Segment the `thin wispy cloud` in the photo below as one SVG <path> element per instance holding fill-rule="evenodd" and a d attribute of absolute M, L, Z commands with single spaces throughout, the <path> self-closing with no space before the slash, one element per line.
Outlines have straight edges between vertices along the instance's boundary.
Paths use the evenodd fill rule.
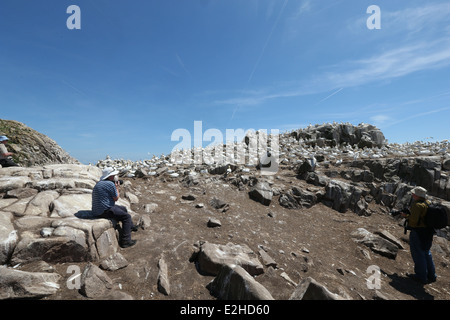
<path fill-rule="evenodd" d="M 426 43 L 425 42 L 392 49 L 381 54 L 373 56 L 369 58 L 345 62 L 337 68 L 345 70 L 341 71 L 329 72 L 325 75 L 325 80 L 337 87 L 349 87 L 361 85 L 371 82 L 376 81 L 396 78 L 408 75 L 415 72 L 425 70 L 446 67 L 450 65 L 450 39 L 444 39 Z"/>
<path fill-rule="evenodd" d="M 407 117 L 403 117 L 400 119 L 392 121 L 383 125 L 383 128 L 385 128 L 405 122 L 416 118 L 420 118 L 434 114 L 439 113 L 450 110 L 450 107 L 442 107 L 444 108 L 440 108 L 427 111 L 426 112 L 416 113 Z"/>
<path fill-rule="evenodd" d="M 390 12 L 382 10 L 383 27 L 397 33 L 402 33 L 406 35 L 399 40 L 391 35 L 387 35 L 387 41 L 394 43 L 368 56 L 350 60 L 344 60 L 338 63 L 322 67 L 323 72 L 314 75 L 304 76 L 305 80 L 297 81 L 294 89 L 283 86 L 274 86 L 270 89 L 264 89 L 258 94 L 240 94 L 239 96 L 215 101 L 215 104 L 235 105 L 236 109 L 240 107 L 260 105 L 272 100 L 293 97 L 297 97 L 335 90 L 332 94 L 319 101 L 318 104 L 327 100 L 345 88 L 357 87 L 377 82 L 396 79 L 408 76 L 416 72 L 434 70 L 450 66 L 450 27 L 447 31 L 434 32 L 431 36 L 427 31 L 426 35 L 417 36 L 422 30 L 435 31 L 443 22 L 447 23 L 450 12 L 450 3 L 437 3 Z M 294 20 L 306 12 L 311 11 L 312 6 L 310 1 L 302 1 L 294 12 L 287 19 L 287 25 L 291 25 Z M 272 35 L 273 28 L 247 81 L 251 81 Z M 363 16 L 360 20 L 356 19 L 359 24 L 366 21 L 367 17 Z M 416 36 L 404 42 L 402 38 L 408 38 L 412 33 Z M 274 27 L 279 23 L 278 18 Z"/>
<path fill-rule="evenodd" d="M 420 33 L 433 32 L 438 31 L 441 35 L 449 32 L 445 30 L 448 25 L 448 18 L 450 14 L 450 3 L 428 3 L 423 5 L 415 7 L 404 7 L 400 10 L 394 11 L 390 11 L 383 6 L 381 6 L 381 12 L 382 30 L 386 30 L 387 34 L 382 35 L 392 37 L 402 34 L 404 39 L 408 39 L 415 36 Z M 361 16 L 356 19 L 353 17 L 347 21 L 347 29 L 353 33 L 366 32 L 366 26 L 367 16 Z"/>
<path fill-rule="evenodd" d="M 443 23 L 447 24 L 450 13 L 450 3 L 431 3 L 423 6 L 410 8 L 405 8 L 399 11 L 389 12 L 390 11 L 383 12 L 383 19 L 385 27 L 393 31 L 402 31 L 406 30 L 415 34 L 426 29 L 433 29 L 439 26 L 439 24 Z"/>
<path fill-rule="evenodd" d="M 372 56 L 368 58 L 351 61 L 345 61 L 338 65 L 329 66 L 330 71 L 325 72 L 305 81 L 303 85 L 299 85 L 296 89 L 274 88 L 270 91 L 266 89 L 265 93 L 256 95 L 254 94 L 221 100 L 216 100 L 214 104 L 220 104 L 246 106 L 252 106 L 265 103 L 270 100 L 283 98 L 303 96 L 328 91 L 335 89 L 336 91 L 319 102 L 325 101 L 341 91 L 345 88 L 357 87 L 371 83 L 393 79 L 407 76 L 415 72 L 442 68 L 450 66 L 450 38 L 426 43 L 425 42 L 391 49 L 383 53 Z"/>
<path fill-rule="evenodd" d="M 289 0 L 285 0 L 281 9 L 275 21 L 267 38 L 265 42 L 258 58 L 251 72 L 247 82 L 251 82 L 252 79 L 255 72 L 259 65 L 262 58 L 271 39 L 274 31 L 278 24 L 286 6 Z"/>
<path fill-rule="evenodd" d="M 370 119 L 374 125 L 378 127 L 378 128 L 382 128 L 385 124 L 393 120 L 392 119 L 390 116 L 389 116 L 385 114 L 377 114 L 377 115 L 370 117 Z"/>
<path fill-rule="evenodd" d="M 271 100 L 283 98 L 296 97 L 309 94 L 312 92 L 303 91 L 300 89 L 298 90 L 284 91 L 282 90 L 278 92 L 274 92 L 272 93 L 268 90 L 262 91 L 258 91 L 258 93 L 254 93 L 239 97 L 219 100 L 215 100 L 212 104 L 219 105 L 228 105 L 249 106 L 253 106 L 262 104 Z"/>
<path fill-rule="evenodd" d="M 256 71 L 266 50 L 267 47 L 278 24 L 286 6 L 289 0 L 285 0 L 282 7 L 279 12 L 277 17 L 265 42 L 259 56 L 258 57 L 251 72 L 247 81 L 247 85 L 252 81 L 254 74 Z M 252 98 L 248 99 L 246 98 L 241 101 L 246 105 L 257 104 L 259 99 Z M 241 99 L 237 99 L 239 100 L 234 100 L 238 102 L 238 103 L 233 102 L 232 104 L 236 105 L 235 109 L 234 109 L 230 120 L 233 120 L 236 113 L 241 106 L 243 104 L 239 103 L 239 101 Z M 270 10 L 274 10 L 272 6 Z"/>
<path fill-rule="evenodd" d="M 186 67 L 181 58 L 178 54 L 176 54 L 176 58 L 178 63 L 181 67 L 186 73 L 187 74 L 190 76 L 191 75 L 189 71 Z"/>
<path fill-rule="evenodd" d="M 425 40 L 419 37 L 416 41 L 404 43 L 400 42 L 386 50 L 376 53 L 369 57 L 345 61 L 324 68 L 325 72 L 313 76 L 295 89 L 274 88 L 271 92 L 257 96 L 252 95 L 220 101 L 219 103 L 230 104 L 238 104 L 242 106 L 252 106 L 264 103 L 270 100 L 289 97 L 301 96 L 333 90 L 337 90 L 319 102 L 324 102 L 345 88 L 361 86 L 371 83 L 404 77 L 416 72 L 442 68 L 450 66 L 450 34 L 446 32 L 441 32 L 432 37 L 427 37 Z M 438 3 L 391 12 L 382 11 L 383 25 L 390 30 L 394 29 L 399 32 L 417 33 L 426 28 L 433 29 L 443 22 L 447 23 L 450 12 L 450 3 Z M 288 19 L 292 20 L 311 10 L 311 1 L 304 1 L 299 4 L 298 10 Z M 364 26 L 367 18 L 363 16 L 364 20 Z M 249 80 L 253 75 L 253 71 Z"/>

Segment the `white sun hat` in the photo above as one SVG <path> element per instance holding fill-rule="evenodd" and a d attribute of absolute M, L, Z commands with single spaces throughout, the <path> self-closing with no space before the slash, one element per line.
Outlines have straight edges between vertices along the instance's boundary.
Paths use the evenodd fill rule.
<path fill-rule="evenodd" d="M 111 167 L 107 167 L 103 169 L 101 178 L 100 179 L 100 180 L 104 180 L 109 177 L 115 175 L 116 175 L 120 172 L 119 171 L 114 169 Z"/>
<path fill-rule="evenodd" d="M 421 198 L 426 198 L 427 192 L 427 190 L 425 188 L 421 187 L 415 187 L 415 188 L 411 190 L 412 194 L 413 194 Z"/>

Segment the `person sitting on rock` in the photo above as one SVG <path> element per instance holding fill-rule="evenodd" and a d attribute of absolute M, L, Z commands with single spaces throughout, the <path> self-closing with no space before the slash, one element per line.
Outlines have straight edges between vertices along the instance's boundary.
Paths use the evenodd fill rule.
<path fill-rule="evenodd" d="M 6 167 L 19 166 L 11 159 L 12 153 L 8 151 L 6 147 L 6 144 L 9 139 L 4 135 L 0 134 L 0 163 L 1 167 Z"/>
<path fill-rule="evenodd" d="M 97 218 L 113 219 L 122 222 L 122 231 L 120 237 L 119 245 L 123 248 L 132 247 L 136 242 L 136 240 L 131 240 L 131 233 L 132 229 L 137 229 L 133 225 L 132 219 L 126 208 L 127 207 L 116 205 L 115 202 L 120 198 L 119 187 L 120 184 L 117 175 L 119 172 L 110 167 L 106 167 L 103 171 L 99 182 L 95 186 L 92 192 L 92 215 Z"/>
<path fill-rule="evenodd" d="M 430 249 L 432 245 L 434 230 L 425 226 L 424 222 L 427 209 L 430 202 L 426 200 L 427 194 L 427 190 L 422 187 L 417 187 L 412 190 L 412 202 L 409 215 L 402 213 L 402 216 L 408 219 L 408 229 L 411 230 L 409 243 L 412 258 L 414 262 L 414 268 L 415 274 L 408 274 L 409 277 L 423 284 L 431 283 L 436 281 L 437 277 L 435 273 L 435 267 Z"/>

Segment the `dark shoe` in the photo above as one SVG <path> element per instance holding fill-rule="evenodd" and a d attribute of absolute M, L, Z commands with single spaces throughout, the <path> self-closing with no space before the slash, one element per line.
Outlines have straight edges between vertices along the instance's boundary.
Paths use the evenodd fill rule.
<path fill-rule="evenodd" d="M 428 283 L 429 282 L 422 279 L 415 274 L 411 274 L 407 273 L 407 277 L 423 285 Z"/>
<path fill-rule="evenodd" d="M 123 248 L 127 248 L 132 246 L 136 244 L 137 241 L 135 240 L 132 240 L 128 241 L 124 241 L 120 243 L 120 247 Z"/>
<path fill-rule="evenodd" d="M 131 227 L 131 231 L 133 232 L 137 232 L 139 227 L 138 225 L 134 225 Z"/>
<path fill-rule="evenodd" d="M 429 278 L 427 283 L 429 283 L 427 284 L 433 283 L 437 281 L 437 277 L 433 277 L 435 278 Z"/>

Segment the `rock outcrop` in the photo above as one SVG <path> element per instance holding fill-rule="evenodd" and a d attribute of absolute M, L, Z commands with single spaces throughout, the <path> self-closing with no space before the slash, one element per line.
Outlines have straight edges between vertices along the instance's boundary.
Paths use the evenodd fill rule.
<path fill-rule="evenodd" d="M 291 135 L 298 140 L 302 140 L 308 145 L 322 147 L 328 146 L 332 147 L 344 144 L 353 146 L 356 145 L 360 148 L 369 147 L 367 148 L 378 147 L 382 147 L 385 143 L 385 138 L 382 132 L 374 126 L 369 124 L 359 124 L 358 126 L 354 126 L 348 123 L 327 123 L 325 124 L 312 126 L 312 124 L 306 128 L 297 130 L 292 132 Z"/>
<path fill-rule="evenodd" d="M 35 166 L 49 164 L 79 164 L 79 161 L 72 157 L 53 140 L 47 136 L 28 127 L 24 124 L 13 120 L 4 120 L 0 119 L 0 132 L 4 134 L 10 139 L 8 142 L 8 151 L 13 152 L 13 158 L 16 163 L 22 166 Z"/>
<path fill-rule="evenodd" d="M 42 261 L 54 263 L 100 261 L 116 253 L 118 248 L 117 236 L 114 227 L 114 222 L 106 219 L 93 219 L 90 215 L 92 190 L 101 175 L 101 170 L 96 167 L 70 164 L 65 165 L 59 164 L 40 167 L 21 167 L 1 168 L 0 173 L 0 192 L 3 196 L 0 200 L 0 264 L 16 265 L 36 261 Z M 130 204 L 125 200 L 119 201 L 130 209 Z"/>

